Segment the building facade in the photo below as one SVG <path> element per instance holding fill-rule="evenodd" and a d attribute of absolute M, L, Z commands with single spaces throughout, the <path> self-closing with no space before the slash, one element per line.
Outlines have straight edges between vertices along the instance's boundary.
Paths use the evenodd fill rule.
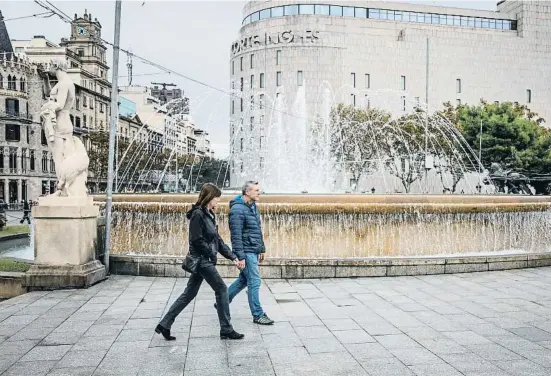
<path fill-rule="evenodd" d="M 247 178 L 260 178 L 264 163 L 267 133 L 276 131 L 273 126 L 279 116 L 293 115 L 311 118 L 325 111 L 320 107 L 321 97 L 330 96 L 332 104 L 341 103 L 385 109 L 395 114 L 412 112 L 416 106 L 427 106 L 429 112 L 441 109 L 444 102 L 455 104 L 477 104 L 480 100 L 517 102 L 526 105 L 549 122 L 551 117 L 551 88 L 551 6 L 550 2 L 505 0 L 498 3 L 496 12 L 390 2 L 320 1 L 306 2 L 292 1 L 250 1 L 243 8 L 243 21 L 236 40 L 231 47 L 230 71 L 232 96 L 230 106 L 230 152 L 232 156 L 232 186 Z"/>

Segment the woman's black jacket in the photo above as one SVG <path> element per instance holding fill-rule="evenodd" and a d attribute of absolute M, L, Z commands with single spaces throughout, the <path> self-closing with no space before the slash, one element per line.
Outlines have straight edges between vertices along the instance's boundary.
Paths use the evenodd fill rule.
<path fill-rule="evenodd" d="M 190 221 L 189 228 L 189 248 L 191 255 L 200 256 L 211 261 L 216 262 L 217 253 L 222 254 L 226 259 L 234 260 L 237 258 L 230 248 L 226 245 L 218 233 L 218 226 L 217 226 L 214 213 L 205 208 L 194 205 L 187 213 L 187 217 Z"/>

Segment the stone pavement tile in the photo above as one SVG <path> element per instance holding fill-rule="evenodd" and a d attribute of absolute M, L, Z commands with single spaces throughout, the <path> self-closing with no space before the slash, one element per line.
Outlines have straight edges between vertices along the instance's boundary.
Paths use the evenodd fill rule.
<path fill-rule="evenodd" d="M 20 330 L 9 338 L 8 341 L 37 340 L 41 340 L 48 336 L 55 328 L 49 327 L 38 327 L 31 324 Z"/>
<path fill-rule="evenodd" d="M 363 329 L 372 336 L 376 336 L 393 335 L 403 333 L 399 329 L 382 319 L 377 319 L 379 320 L 375 320 L 367 322 L 359 322 L 355 320 L 358 324 Z"/>
<path fill-rule="evenodd" d="M 35 325 L 42 327 L 50 327 L 57 328 L 63 323 L 70 317 L 71 313 L 70 312 L 65 314 L 65 313 L 61 316 L 62 315 L 51 316 L 48 314 L 41 316 L 36 320 L 32 323 Z"/>
<path fill-rule="evenodd" d="M 131 319 L 127 320 L 123 329 L 146 329 L 150 328 L 152 331 L 155 328 L 159 321 L 158 319 L 154 318 L 150 318 L 148 319 Z"/>
<path fill-rule="evenodd" d="M 82 351 L 68 351 L 62 359 L 56 364 L 56 368 L 60 368 L 91 367 L 97 367 L 101 362 L 107 353 L 107 349 L 102 350 Z"/>
<path fill-rule="evenodd" d="M 141 362 L 141 366 L 138 375 L 143 376 L 181 376 L 184 371 L 184 367 L 186 359 L 186 353 L 184 348 L 162 348 L 148 348 Z"/>
<path fill-rule="evenodd" d="M 20 341 L 6 341 L 0 344 L 0 354 L 3 355 L 18 354 L 16 355 L 22 356 L 38 344 L 41 340 L 24 340 Z"/>
<path fill-rule="evenodd" d="M 166 341 L 162 335 L 154 333 L 154 331 L 151 331 L 153 337 L 152 338 L 150 343 L 150 347 L 167 347 L 167 346 L 171 347 L 176 346 L 183 347 L 187 347 L 188 342 L 190 338 L 189 337 L 189 332 L 185 331 L 171 331 L 171 335 L 177 338 L 173 341 Z"/>
<path fill-rule="evenodd" d="M 79 321 L 67 320 L 61 324 L 56 328 L 55 328 L 54 332 L 69 332 L 76 333 L 76 332 L 84 334 L 94 323 L 96 321 Z"/>
<path fill-rule="evenodd" d="M 323 320 L 323 324 L 325 324 L 329 330 L 333 331 L 338 330 L 355 330 L 360 329 L 360 326 L 353 320 L 349 318 L 344 318 L 346 319 L 329 319 Z"/>
<path fill-rule="evenodd" d="M 506 336 L 512 333 L 507 330 L 503 329 L 491 323 L 484 323 L 486 324 L 468 325 L 464 326 L 474 332 L 485 337 L 488 336 Z"/>
<path fill-rule="evenodd" d="M 128 314 L 123 314 L 111 315 L 103 314 L 99 319 L 94 322 L 95 325 L 126 325 L 132 313 L 126 313 Z"/>
<path fill-rule="evenodd" d="M 546 349 L 542 350 L 535 350 L 531 352 L 527 353 L 526 352 L 523 356 L 529 360 L 542 366 L 546 367 L 551 368 L 551 350 L 549 349 Z"/>
<path fill-rule="evenodd" d="M 298 327 L 294 329 L 299 338 L 303 339 L 324 338 L 332 338 L 333 336 L 331 332 L 327 327 L 323 326 L 314 326 L 310 327 Z"/>
<path fill-rule="evenodd" d="M 310 354 L 325 353 L 340 352 L 344 352 L 345 350 L 344 346 L 335 338 L 317 338 L 315 339 L 304 339 L 303 341 L 305 347 Z"/>
<path fill-rule="evenodd" d="M 498 344 L 494 343 L 485 343 L 487 344 L 465 345 L 469 350 L 482 358 L 486 360 L 492 361 L 507 360 L 519 360 L 523 359 L 523 357 L 505 348 Z"/>
<path fill-rule="evenodd" d="M 30 376 L 42 376 L 48 374 L 48 373 L 56 363 L 56 361 L 39 361 L 25 362 L 19 361 L 12 365 L 7 371 L 2 374 L 4 376 L 23 376 L 21 375 Z"/>
<path fill-rule="evenodd" d="M 0 323 L 0 335 L 7 337 L 11 337 L 26 326 L 25 324 L 20 324 L 16 325 L 12 324 L 11 325 L 7 325 Z"/>
<path fill-rule="evenodd" d="M 27 361 L 32 362 L 39 361 L 60 360 L 68 352 L 72 345 L 58 345 L 56 346 L 37 346 L 32 349 L 22 357 L 20 361 Z"/>
<path fill-rule="evenodd" d="M 218 325 L 192 325 L 190 333 L 190 337 L 194 338 L 209 337 L 219 337 L 220 333 L 220 329 Z"/>
<path fill-rule="evenodd" d="M 482 344 L 488 343 L 492 342 L 488 339 L 472 331 L 463 331 L 461 332 L 443 332 L 442 334 L 461 345 Z"/>
<path fill-rule="evenodd" d="M 407 367 L 417 376 L 460 376 L 464 375 L 448 364 L 444 363 L 440 363 L 438 364 L 424 364 L 414 365 Z"/>
<path fill-rule="evenodd" d="M 6 319 L 2 322 L 2 325 L 25 325 L 29 324 L 35 320 L 41 315 L 39 314 L 27 314 L 23 315 L 13 315 Z"/>
<path fill-rule="evenodd" d="M 406 303 L 396 304 L 396 307 L 400 308 L 402 311 L 407 312 L 411 312 L 424 311 L 431 310 L 431 309 L 419 303 L 415 302 L 416 303 Z"/>
<path fill-rule="evenodd" d="M 498 315 L 495 317 L 491 317 L 485 318 L 485 320 L 499 327 L 500 328 L 510 330 L 510 329 L 521 328 L 526 327 L 526 324 L 518 320 L 513 319 L 505 317 L 502 315 Z"/>
<path fill-rule="evenodd" d="M 289 321 L 293 327 L 303 327 L 316 326 L 323 325 L 323 323 L 317 316 L 313 315 L 311 316 L 305 316 L 291 317 L 290 316 Z"/>
<path fill-rule="evenodd" d="M 228 357 L 228 361 L 229 367 L 233 369 L 240 367 L 249 368 L 256 369 L 254 368 L 263 369 L 272 369 L 272 363 L 266 351 L 262 353 L 258 353 L 259 356 L 250 357 L 252 356 L 244 356 Z"/>
<path fill-rule="evenodd" d="M 462 354 L 441 354 L 440 357 L 446 362 L 461 372 L 465 374 L 475 374 L 486 372 L 495 372 L 502 371 L 498 367 L 490 362 L 483 359 L 474 353 L 466 353 Z"/>
<path fill-rule="evenodd" d="M 432 339 L 427 339 L 423 338 L 419 339 L 416 339 L 423 347 L 437 355 L 440 354 L 465 353 L 470 351 L 465 347 L 448 338 L 442 336 Z"/>
<path fill-rule="evenodd" d="M 272 364 L 292 364 L 303 363 L 307 362 L 311 360 L 311 356 L 304 347 L 295 347 L 291 348 L 268 349 L 268 353 Z M 231 357 L 231 353 L 227 354 Z"/>
<path fill-rule="evenodd" d="M 288 322 L 283 321 L 278 323 L 274 325 L 257 325 L 253 323 L 249 324 L 252 321 L 247 321 L 246 326 L 258 329 L 258 330 L 262 335 L 269 334 L 287 334 L 285 333 L 297 334 L 294 327 Z M 236 327 L 236 320 L 232 320 L 232 324 Z M 245 326 L 239 325 L 240 328 L 243 328 Z"/>
<path fill-rule="evenodd" d="M 116 342 L 123 342 L 146 341 L 150 341 L 154 334 L 154 330 L 148 328 L 146 329 L 125 329 L 120 332 L 118 337 L 116 338 Z"/>
<path fill-rule="evenodd" d="M 438 331 L 426 325 L 421 327 L 413 327 L 403 328 L 403 332 L 411 338 L 415 340 L 424 339 L 436 339 L 444 336 Z"/>
<path fill-rule="evenodd" d="M 105 337 L 81 337 L 74 345 L 71 350 L 76 351 L 88 351 L 109 349 L 113 343 L 115 339 L 113 336 L 103 338 Z"/>
<path fill-rule="evenodd" d="M 535 351 L 543 350 L 544 348 L 537 343 L 513 334 L 508 336 L 488 336 L 487 338 L 496 343 L 510 350 L 523 356 L 528 353 Z"/>
<path fill-rule="evenodd" d="M 377 359 L 363 360 L 359 362 L 369 375 L 382 376 L 414 376 L 414 373 L 407 368 L 404 364 L 395 358 L 390 358 L 386 359 Z"/>
<path fill-rule="evenodd" d="M 80 310 L 76 312 L 67 320 L 80 322 L 81 321 L 95 321 L 99 319 L 103 313 L 103 311 L 80 311 Z"/>
<path fill-rule="evenodd" d="M 428 350 L 424 348 L 407 348 L 405 349 L 391 349 L 390 352 L 398 359 L 407 366 L 423 364 L 440 364 L 444 362 L 441 359 Z"/>
<path fill-rule="evenodd" d="M 2 353 L 0 357 L 0 373 L 4 372 L 6 370 L 19 360 L 23 354 L 6 354 Z"/>
<path fill-rule="evenodd" d="M 505 371 L 511 375 L 518 376 L 549 376 L 550 372 L 549 368 L 543 367 L 535 363 L 528 360 L 515 360 L 513 361 L 502 361 L 497 364 L 501 369 Z"/>
<path fill-rule="evenodd" d="M 389 335 L 377 336 L 373 337 L 383 346 L 388 349 L 396 349 L 411 348 L 420 347 L 419 343 L 418 343 L 406 335 L 404 334 L 395 334 L 393 335 Z"/>
<path fill-rule="evenodd" d="M 93 324 L 84 334 L 84 336 L 89 337 L 96 337 L 113 336 L 117 337 L 122 330 L 124 326 L 123 324 L 117 325 L 103 325 Z"/>
<path fill-rule="evenodd" d="M 266 335 L 262 335 L 262 341 L 266 344 L 267 348 L 274 348 L 295 347 L 302 347 L 306 340 L 306 339 L 301 340 L 296 334 L 268 334 Z"/>
<path fill-rule="evenodd" d="M 188 353 L 214 352 L 225 352 L 227 348 L 226 343 L 218 338 L 190 338 L 187 348 Z M 242 341 L 236 341 L 234 345 L 241 345 Z M 178 342 L 176 341 L 165 341 L 168 342 Z M 233 342 L 229 342 L 228 344 L 232 343 Z"/>
<path fill-rule="evenodd" d="M 339 341 L 344 344 L 354 344 L 375 342 L 377 341 L 363 330 L 359 329 L 357 330 L 350 330 L 334 331 L 332 332 Z"/>
<path fill-rule="evenodd" d="M 393 358 L 395 356 L 378 343 L 362 343 L 360 344 L 345 344 L 344 346 L 353 357 L 358 360 L 371 359 Z"/>
<path fill-rule="evenodd" d="M 66 332 L 56 332 L 54 331 L 51 333 L 40 342 L 40 345 L 44 346 L 55 345 L 71 345 L 76 343 L 82 337 L 82 333 Z"/>
<path fill-rule="evenodd" d="M 55 368 L 51 369 L 47 376 L 91 376 L 94 372 L 96 368 L 97 367 L 74 367 L 70 368 Z"/>
<path fill-rule="evenodd" d="M 214 369 L 214 370 L 221 369 L 228 369 L 229 367 L 227 354 L 224 350 L 224 352 L 204 352 L 188 353 L 186 359 L 185 366 L 185 370 L 197 370 L 195 369 L 207 370 Z M 205 371 L 206 375 L 209 372 Z"/>
<path fill-rule="evenodd" d="M 520 328 L 514 328 L 510 329 L 510 331 L 531 341 L 537 342 L 538 341 L 546 341 L 551 340 L 551 333 L 545 331 L 537 328 L 531 327 L 522 327 Z"/>

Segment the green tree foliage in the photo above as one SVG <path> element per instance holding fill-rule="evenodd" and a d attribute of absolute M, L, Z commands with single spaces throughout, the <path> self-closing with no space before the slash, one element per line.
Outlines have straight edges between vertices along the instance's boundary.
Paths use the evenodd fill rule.
<path fill-rule="evenodd" d="M 548 129 L 543 127 L 544 120 L 524 105 L 515 105 L 509 102 L 491 104 L 482 100 L 479 105 L 465 105 L 454 107 L 449 103 L 445 103 L 445 109 L 439 113 L 455 124 L 472 149 L 478 152 L 480 140 L 482 143 L 482 164 L 487 168 L 494 163 L 498 163 L 505 169 L 525 172 L 531 174 L 551 174 L 551 135 Z M 480 130 L 482 122 L 482 141 Z"/>
<path fill-rule="evenodd" d="M 182 179 L 184 187 L 180 187 L 192 191 L 196 191 L 200 190 L 203 184 L 208 183 L 216 184 L 220 188 L 224 187 L 225 183 L 230 180 L 230 171 L 228 163 L 226 160 L 218 159 L 205 156 L 205 157 L 190 157 L 183 157 L 181 167 Z"/>

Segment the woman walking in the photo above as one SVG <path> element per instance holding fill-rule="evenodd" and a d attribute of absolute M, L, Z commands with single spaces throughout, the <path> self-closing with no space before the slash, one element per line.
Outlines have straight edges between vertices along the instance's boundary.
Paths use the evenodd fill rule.
<path fill-rule="evenodd" d="M 155 332 L 162 335 L 167 340 L 175 340 L 176 338 L 170 334 L 170 329 L 176 318 L 196 296 L 202 283 L 204 279 L 215 292 L 217 311 L 220 324 L 220 339 L 241 339 L 245 336 L 235 331 L 231 325 L 227 287 L 216 269 L 217 251 L 226 258 L 234 261 L 237 265 L 237 258 L 218 234 L 218 229 L 213 211 L 220 199 L 221 193 L 220 189 L 213 184 L 208 183 L 202 186 L 197 203 L 187 212 L 187 217 L 190 221 L 189 228 L 189 254 L 199 259 L 196 271 L 190 277 L 185 290 L 172 305 L 164 317 L 156 327 Z"/>

